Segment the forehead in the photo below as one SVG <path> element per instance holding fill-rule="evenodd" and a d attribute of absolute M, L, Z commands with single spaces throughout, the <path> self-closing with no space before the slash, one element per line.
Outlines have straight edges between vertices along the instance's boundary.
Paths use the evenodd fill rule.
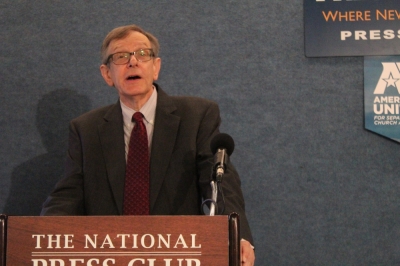
<path fill-rule="evenodd" d="M 139 32 L 136 32 L 132 31 L 125 37 L 120 39 L 116 39 L 110 42 L 108 49 L 107 48 L 108 53 L 111 53 L 120 51 L 124 50 L 125 51 L 129 51 L 140 48 L 151 48 L 151 44 L 148 38 L 143 34 Z"/>

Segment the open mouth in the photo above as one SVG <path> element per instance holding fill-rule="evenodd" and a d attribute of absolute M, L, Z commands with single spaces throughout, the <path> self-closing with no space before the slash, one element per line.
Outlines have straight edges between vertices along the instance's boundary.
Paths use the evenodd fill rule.
<path fill-rule="evenodd" d="M 136 80 L 142 78 L 140 76 L 136 75 L 130 75 L 132 76 L 128 76 L 127 79 L 128 80 Z"/>

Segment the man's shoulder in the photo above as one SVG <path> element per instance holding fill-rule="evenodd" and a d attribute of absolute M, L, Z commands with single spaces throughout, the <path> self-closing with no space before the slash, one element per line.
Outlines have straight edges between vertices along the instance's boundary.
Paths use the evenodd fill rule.
<path fill-rule="evenodd" d="M 195 117 L 203 118 L 207 113 L 219 115 L 219 108 L 217 103 L 209 99 L 193 96 L 171 96 L 171 101 L 176 108 L 174 113 L 182 117 L 186 117 L 195 119 Z"/>
<path fill-rule="evenodd" d="M 208 105 L 212 104 L 216 104 L 217 103 L 213 101 L 202 97 L 185 95 L 181 96 L 177 95 L 171 95 L 167 93 L 157 84 L 154 85 L 156 86 L 159 96 L 159 100 L 164 101 L 171 101 L 177 104 L 183 104 L 194 103 Z"/>
<path fill-rule="evenodd" d="M 112 104 L 110 105 L 104 106 L 96 108 L 85 113 L 79 116 L 72 120 L 72 122 L 74 122 L 81 123 L 81 122 L 85 123 L 92 122 L 96 121 L 100 119 L 104 119 L 112 110 L 118 107 L 118 105 L 116 104 Z"/>
<path fill-rule="evenodd" d="M 219 116 L 219 109 L 218 105 L 215 101 L 201 97 L 195 96 L 189 96 L 187 95 L 183 96 L 169 95 L 162 90 L 162 89 L 158 87 L 158 95 L 157 110 L 163 112 L 172 113 L 179 116 L 183 119 L 185 117 L 189 119 L 196 119 L 196 117 L 200 119 L 207 113 L 212 114 Z"/>

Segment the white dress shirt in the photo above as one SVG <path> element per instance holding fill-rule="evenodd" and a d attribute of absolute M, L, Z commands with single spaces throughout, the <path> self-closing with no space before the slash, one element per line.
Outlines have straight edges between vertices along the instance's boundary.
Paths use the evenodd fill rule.
<path fill-rule="evenodd" d="M 141 112 L 144 117 L 143 123 L 145 124 L 148 137 L 149 153 L 150 154 L 152 139 L 154 128 L 154 124 L 155 116 L 157 101 L 157 91 L 153 86 L 153 92 L 149 99 L 145 104 L 140 110 L 134 110 L 130 108 L 125 105 L 120 100 L 122 110 L 123 120 L 125 147 L 125 156 L 127 160 L 130 138 L 132 130 L 135 124 L 136 123 L 132 121 L 132 117 L 135 112 Z"/>

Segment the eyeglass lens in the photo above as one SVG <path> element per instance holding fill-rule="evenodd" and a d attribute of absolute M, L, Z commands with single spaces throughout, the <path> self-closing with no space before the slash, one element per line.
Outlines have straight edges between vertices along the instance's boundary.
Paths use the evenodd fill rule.
<path fill-rule="evenodd" d="M 152 50 L 150 49 L 142 49 L 132 52 L 121 52 L 113 54 L 110 57 L 111 61 L 115 64 L 125 64 L 129 62 L 132 55 L 140 62 L 142 62 L 149 61 L 153 55 Z"/>

